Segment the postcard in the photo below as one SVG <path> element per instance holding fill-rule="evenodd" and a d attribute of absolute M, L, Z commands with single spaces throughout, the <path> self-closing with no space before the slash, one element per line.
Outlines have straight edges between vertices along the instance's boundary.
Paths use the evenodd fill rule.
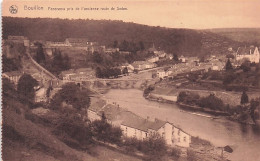
<path fill-rule="evenodd" d="M 256 0 L 133 0 L 58 0 L 52 1 L 34 0 L 3 0 L 2 6 L 2 156 L 3 161 L 75 161 L 214 161 L 253 161 L 260 160 L 260 50 L 260 34 L 259 11 L 260 1 Z"/>

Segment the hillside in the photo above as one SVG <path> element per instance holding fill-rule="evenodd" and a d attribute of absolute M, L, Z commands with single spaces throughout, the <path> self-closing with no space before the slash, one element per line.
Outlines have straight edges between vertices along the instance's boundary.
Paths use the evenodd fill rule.
<path fill-rule="evenodd" d="M 206 30 L 220 35 L 226 37 L 235 41 L 241 42 L 245 42 L 249 44 L 258 45 L 260 45 L 260 28 L 230 28 L 226 29 L 212 29 Z"/>
<path fill-rule="evenodd" d="M 206 31 L 202 31 L 187 29 L 176 29 L 170 28 L 154 27 L 132 23 L 126 23 L 122 21 L 100 20 L 80 20 L 82 19 L 75 20 L 61 19 L 39 18 L 19 18 L 3 17 L 3 38 L 6 39 L 10 35 L 21 35 L 26 36 L 31 40 L 39 40 L 62 41 L 69 37 L 86 37 L 91 41 L 95 41 L 107 46 L 112 46 L 115 40 L 120 42 L 125 41 L 139 43 L 141 40 L 144 44 L 145 48 L 150 48 L 154 42 L 156 47 L 171 53 L 175 53 L 179 55 L 190 55 L 215 54 L 225 53 L 228 47 L 234 47 L 238 45 L 238 43 L 225 37 Z"/>
<path fill-rule="evenodd" d="M 53 132 L 56 128 L 57 122 L 61 117 L 60 113 L 54 112 L 54 111 L 42 108 L 32 109 L 32 106 L 24 103 L 20 98 L 12 83 L 10 83 L 7 79 L 3 79 L 3 100 L 2 109 L 3 113 L 2 140 L 2 157 L 4 161 L 33 161 L 37 160 L 42 161 L 48 160 L 49 161 L 56 161 L 60 160 L 65 161 L 85 161 L 89 160 L 94 161 L 106 160 L 110 161 L 119 160 L 131 161 L 135 160 L 139 161 L 140 159 L 124 154 L 110 148 L 97 144 L 91 144 L 86 150 L 78 147 L 73 147 L 73 140 L 75 144 L 75 138 L 71 137 L 66 137 L 66 135 L 59 136 L 58 134 Z"/>

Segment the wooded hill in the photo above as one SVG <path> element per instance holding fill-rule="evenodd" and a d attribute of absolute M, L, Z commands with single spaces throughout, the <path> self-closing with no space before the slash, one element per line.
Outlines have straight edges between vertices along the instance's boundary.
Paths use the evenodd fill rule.
<path fill-rule="evenodd" d="M 260 44 L 260 28 L 225 28 L 221 29 L 210 29 L 205 31 L 209 31 L 231 39 L 235 41 L 237 41 L 245 43 L 249 45 L 254 45 L 259 46 Z"/>
<path fill-rule="evenodd" d="M 75 20 L 63 19 L 39 18 L 19 18 L 3 17 L 3 38 L 6 39 L 10 35 L 21 35 L 26 36 L 31 40 L 64 41 L 67 37 L 82 38 L 87 38 L 91 41 L 95 41 L 107 46 L 112 46 L 115 40 L 119 42 L 125 41 L 139 43 L 141 40 L 144 44 L 145 48 L 150 48 L 154 42 L 155 47 L 170 53 L 181 55 L 192 55 L 219 54 L 225 54 L 229 46 L 230 47 L 235 47 L 239 46 L 239 43 L 222 36 L 207 31 L 187 29 L 175 29 L 171 28 L 155 27 L 133 23 L 127 23 L 122 21 L 100 20 L 85 20 L 79 19 Z"/>

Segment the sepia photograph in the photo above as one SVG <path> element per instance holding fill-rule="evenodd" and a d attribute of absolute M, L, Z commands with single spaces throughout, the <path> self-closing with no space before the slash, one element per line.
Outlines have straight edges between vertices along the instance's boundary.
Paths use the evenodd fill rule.
<path fill-rule="evenodd" d="M 2 115 L 1 160 L 6 161 L 260 161 L 260 27 L 259 0 L 128 0 L 109 0 L 105 1 L 91 0 L 57 0 L 53 1 L 35 0 L 26 1 L 4 0 L 2 4 L 2 39 L 1 57 L 2 77 Z"/>

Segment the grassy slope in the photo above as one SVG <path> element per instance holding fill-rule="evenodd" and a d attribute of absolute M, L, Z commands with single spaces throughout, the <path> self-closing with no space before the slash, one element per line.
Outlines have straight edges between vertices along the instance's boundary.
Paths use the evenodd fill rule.
<path fill-rule="evenodd" d="M 28 161 L 43 160 L 54 161 L 59 160 L 66 161 L 89 160 L 93 161 L 110 160 L 127 160 L 125 161 L 138 160 L 136 158 L 114 151 L 102 146 L 96 145 L 91 148 L 91 155 L 86 152 L 76 150 L 68 146 L 64 143 L 58 139 L 50 132 L 48 128 L 45 127 L 25 119 L 23 114 L 25 113 L 27 107 L 18 104 L 20 108 L 8 107 L 4 107 L 3 114 L 3 123 L 4 127 L 3 136 L 3 157 L 2 155 L 3 160 L 8 161 L 24 160 Z"/>

